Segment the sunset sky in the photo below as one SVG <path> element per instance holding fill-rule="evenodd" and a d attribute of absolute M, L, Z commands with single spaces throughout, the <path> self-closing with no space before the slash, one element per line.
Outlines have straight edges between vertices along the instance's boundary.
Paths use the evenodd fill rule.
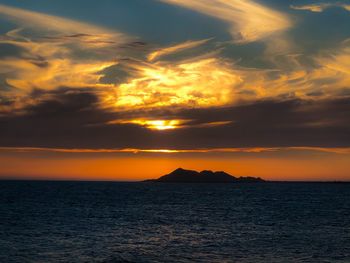
<path fill-rule="evenodd" d="M 0 0 L 0 179 L 124 180 L 129 181 L 158 177 L 176 168 L 223 170 L 237 176 L 259 176 L 271 180 L 350 180 L 350 1 L 276 0 L 105 0 L 96 1 L 76 0 Z"/>

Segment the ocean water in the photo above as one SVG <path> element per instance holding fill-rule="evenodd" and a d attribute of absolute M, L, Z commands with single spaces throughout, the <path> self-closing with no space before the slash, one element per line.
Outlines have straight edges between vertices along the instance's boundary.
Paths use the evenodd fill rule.
<path fill-rule="evenodd" d="M 0 186 L 0 262 L 196 262 L 350 262 L 350 184 L 304 183 L 228 184 L 165 184 L 86 182 L 49 182 L 1 181 Z"/>

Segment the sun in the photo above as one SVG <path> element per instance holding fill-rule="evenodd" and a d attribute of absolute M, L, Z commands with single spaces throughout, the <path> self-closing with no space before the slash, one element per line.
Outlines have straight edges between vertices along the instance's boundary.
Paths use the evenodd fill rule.
<path fill-rule="evenodd" d="M 179 120 L 149 120 L 151 121 L 146 121 L 145 126 L 149 128 L 149 129 L 158 130 L 169 130 L 179 128 L 177 127 L 181 124 Z"/>
<path fill-rule="evenodd" d="M 118 120 L 109 122 L 109 124 L 134 124 L 142 126 L 148 129 L 153 130 L 160 131 L 177 129 L 186 127 L 185 123 L 189 122 L 189 120 L 179 120 L 175 119 L 171 120 L 163 120 L 137 119 L 133 119 L 131 120 Z"/>

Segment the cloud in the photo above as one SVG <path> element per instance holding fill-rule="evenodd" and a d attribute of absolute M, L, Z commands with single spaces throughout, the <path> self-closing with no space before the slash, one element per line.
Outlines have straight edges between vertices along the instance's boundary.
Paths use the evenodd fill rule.
<path fill-rule="evenodd" d="M 346 147 L 342 148 L 333 148 L 311 147 L 285 147 L 277 148 L 279 147 L 269 148 L 231 148 L 203 149 L 188 149 L 182 150 L 160 149 L 136 149 L 131 148 L 119 149 L 75 149 L 53 148 L 46 148 L 24 147 L 0 147 L 0 152 L 4 152 L 31 153 L 38 153 L 42 152 L 47 153 L 69 153 L 73 154 L 78 153 L 82 154 L 99 153 L 103 153 L 107 154 L 114 153 L 130 153 L 137 154 L 141 153 L 152 154 L 156 153 L 169 154 L 178 154 L 189 153 L 193 154 L 200 153 L 200 154 L 207 153 L 224 153 L 228 154 L 233 153 L 250 153 L 255 154 L 264 153 L 299 152 L 312 152 L 325 153 L 346 155 L 350 154 L 350 148 Z"/>
<path fill-rule="evenodd" d="M 101 70 L 114 64 L 114 62 L 105 62 L 89 60 L 73 60 L 68 57 L 66 58 L 56 58 L 54 52 L 53 57 L 46 57 L 41 60 L 24 60 L 20 58 L 14 59 L 4 59 L 0 61 L 0 72 L 9 74 L 6 81 L 9 85 L 24 92 L 30 91 L 35 88 L 55 89 L 60 86 L 74 86 L 79 87 L 94 86 L 98 86 L 100 76 L 98 74 Z"/>
<path fill-rule="evenodd" d="M 7 32 L 0 37 L 0 74 L 4 79 L 0 83 L 4 87 L 9 87 L 6 93 L 2 94 L 3 99 L 10 100 L 18 100 L 12 105 L 16 111 L 20 105 L 24 106 L 28 94 L 35 89 L 53 90 L 60 87 L 65 86 L 80 88 L 85 87 L 97 88 L 102 87 L 109 87 L 109 85 L 100 83 L 100 79 L 103 75 L 98 73 L 115 64 L 116 56 L 128 53 L 131 47 L 126 48 L 122 47 L 136 42 L 132 38 L 125 34 L 71 19 L 0 5 L 0 14 L 3 19 L 11 21 L 18 27 Z M 9 105 L 2 107 L 2 112 L 11 110 Z"/>
<path fill-rule="evenodd" d="M 200 0 L 160 0 L 160 1 L 190 9 L 215 18 L 225 21 L 230 27 L 230 32 L 234 40 L 239 43 L 246 43 L 261 40 L 273 34 L 283 32 L 292 26 L 292 23 L 288 16 L 280 12 L 268 7 L 250 0 Z"/>
<path fill-rule="evenodd" d="M 214 39 L 190 40 L 163 47 L 136 40 L 123 33 L 64 18 L 0 5 L 0 14 L 16 23 L 18 27 L 0 36 L 0 145 L 24 151 L 31 149 L 57 149 L 51 151 L 86 152 L 138 152 L 153 153 L 248 152 L 294 150 L 325 152 L 348 153 L 349 142 L 350 96 L 350 42 L 346 41 L 330 49 L 311 53 L 277 53 L 276 46 L 286 47 L 291 42 L 281 33 L 291 26 L 290 19 L 283 14 L 251 1 L 161 0 L 168 3 L 179 5 L 224 20 L 229 24 L 232 35 L 237 42 L 246 43 L 265 39 L 272 35 L 268 42 L 270 53 L 258 54 L 253 61 L 263 61 L 265 68 L 246 67 L 247 62 L 240 53 L 234 57 L 230 52 L 234 48 L 250 51 L 250 46 L 219 42 Z"/>
<path fill-rule="evenodd" d="M 350 11 L 350 4 L 343 4 L 342 6 L 345 10 Z"/>
<path fill-rule="evenodd" d="M 344 41 L 343 43 L 331 49 L 325 50 L 312 55 L 304 54 L 293 54 L 274 57 L 270 60 L 274 68 L 268 69 L 249 69 L 241 67 L 236 68 L 242 80 L 242 84 L 235 89 L 235 95 L 238 100 L 251 101 L 262 99 L 272 99 L 283 100 L 296 98 L 306 100 L 317 100 L 344 97 L 349 95 L 350 82 L 349 73 L 350 50 L 348 41 Z"/>
<path fill-rule="evenodd" d="M 154 61 L 147 61 L 142 59 L 124 58 L 117 58 L 111 62 L 110 55 L 100 56 L 94 53 L 95 59 L 74 56 L 74 52 L 82 49 L 73 50 L 67 46 L 43 42 L 20 42 L 12 41 L 11 45 L 21 48 L 12 49 L 14 56 L 6 57 L 0 61 L 0 74 L 5 77 L 4 84 L 14 88 L 7 100 L 16 98 L 17 102 L 2 107 L 2 112 L 6 112 L 24 107 L 26 102 L 31 105 L 31 101 L 25 96 L 34 89 L 39 89 L 51 91 L 63 86 L 79 89 L 89 87 L 98 97 L 98 103 L 101 108 L 116 112 L 133 110 L 148 111 L 155 108 L 166 108 L 174 110 L 185 108 L 203 108 L 228 106 L 265 99 L 283 100 L 299 98 L 307 100 L 311 99 L 318 100 L 327 98 L 344 97 L 348 96 L 350 84 L 349 73 L 350 50 L 346 41 L 336 49 L 321 53 L 307 58 L 313 63 L 304 63 L 305 56 L 300 54 L 279 56 L 279 60 L 273 61 L 275 68 L 267 69 L 259 69 L 243 67 L 232 61 L 221 57 L 220 50 L 207 53 L 203 50 L 196 49 L 196 54 L 192 53 L 170 60 L 166 60 L 165 53 L 170 54 L 188 50 L 202 42 L 200 41 L 183 42 L 171 47 L 160 48 L 158 56 Z M 142 50 L 143 58 L 155 53 L 155 51 Z M 152 116 L 147 119 L 164 120 Z M 21 92 L 24 98 L 18 98 Z"/>
<path fill-rule="evenodd" d="M 85 38 L 89 41 L 111 41 L 126 42 L 128 38 L 127 36 L 121 33 L 110 30 L 86 23 L 51 15 L 41 13 L 8 6 L 4 5 L 0 5 L 0 15 L 12 21 L 17 24 L 22 28 L 30 28 L 36 31 L 39 29 L 47 33 L 51 32 L 62 33 L 66 34 L 67 36 Z"/>
<path fill-rule="evenodd" d="M 130 108 L 177 107 L 208 107 L 226 105 L 232 102 L 234 98 L 232 93 L 235 86 L 239 86 L 242 81 L 238 73 L 232 67 L 231 62 L 212 56 L 207 58 L 199 57 L 188 60 L 178 62 L 149 64 L 145 63 L 132 64 L 128 65 L 133 68 L 138 74 L 126 82 L 119 85 L 113 90 L 107 92 L 103 101 L 104 106 L 121 110 L 126 110 Z M 220 89 L 216 88 L 220 85 Z"/>
<path fill-rule="evenodd" d="M 142 42 L 130 42 L 130 38 L 122 34 L 84 23 L 45 14 L 0 5 L 0 14 L 17 23 L 21 27 L 10 31 L 0 40 L 0 44 L 6 46 L 7 51 L 4 58 L 0 62 L 0 73 L 6 75 L 5 84 L 13 88 L 13 93 L 8 95 L 18 101 L 2 111 L 9 111 L 12 106 L 16 111 L 21 106 L 25 106 L 25 101 L 31 105 L 31 101 L 26 99 L 28 94 L 34 89 L 53 90 L 63 86 L 79 88 L 91 87 L 99 95 L 101 107 L 108 107 L 118 110 L 126 110 L 130 107 L 143 108 L 186 105 L 200 107 L 226 104 L 232 99 L 230 93 L 235 85 L 239 84 L 240 79 L 230 67 L 230 63 L 219 58 L 212 54 L 184 59 L 179 62 L 170 63 L 166 61 L 153 61 L 167 55 L 194 48 L 204 44 L 210 40 L 190 41 L 152 51 L 140 50 L 144 56 L 149 58 L 150 62 L 128 57 L 129 50 L 139 46 L 146 47 Z M 216 89 L 216 85 L 223 85 L 221 90 Z M 25 31 L 30 27 L 30 32 Z"/>
<path fill-rule="evenodd" d="M 314 69 L 311 75 L 315 84 L 318 83 L 319 87 L 327 94 L 330 96 L 342 96 L 343 91 L 349 91 L 350 87 L 350 47 L 347 46 L 343 48 L 339 48 L 339 50 L 331 52 L 328 52 L 328 54 L 319 56 L 314 59 L 320 65 L 318 68 Z"/>
<path fill-rule="evenodd" d="M 275 60 L 271 60 L 276 68 L 266 69 L 258 69 L 242 67 L 231 61 L 220 57 L 219 53 L 193 56 L 175 61 L 169 61 L 160 59 L 156 62 L 128 61 L 123 62 L 119 68 L 125 70 L 124 75 L 131 72 L 129 77 L 118 83 L 114 89 L 110 89 L 104 96 L 102 104 L 106 107 L 117 110 L 163 108 L 204 108 L 222 106 L 226 106 L 265 99 L 283 100 L 290 99 L 320 100 L 327 98 L 346 97 L 350 87 L 349 71 L 350 51 L 347 41 L 337 48 L 311 56 L 299 54 L 284 55 Z"/>
<path fill-rule="evenodd" d="M 350 147 L 349 131 L 350 105 L 348 99 L 308 101 L 297 100 L 275 101 L 260 101 L 243 105 L 192 109 L 183 109 L 176 111 L 156 109 L 146 111 L 134 109 L 124 112 L 109 111 L 98 106 L 99 100 L 96 94 L 89 89 L 62 88 L 54 91 L 36 91 L 31 94 L 31 99 L 33 103 L 16 114 L 0 115 L 0 146 L 5 147 L 34 147 L 72 149 L 164 149 L 171 150 L 245 148 L 307 147 L 338 148 Z M 145 127 L 151 123 L 126 123 L 125 120 L 140 120 L 148 118 L 155 120 L 186 120 L 191 122 L 179 124 L 186 126 L 177 129 L 157 130 Z M 221 125 L 204 125 L 216 123 Z M 152 125 L 162 125 L 157 122 Z"/>
<path fill-rule="evenodd" d="M 166 120 L 168 119 L 163 120 L 153 119 L 119 119 L 121 120 L 111 121 L 106 124 L 114 125 L 115 124 L 134 124 L 142 126 L 152 130 L 159 131 L 163 131 L 175 129 L 191 128 L 195 127 L 196 128 L 205 128 L 231 124 L 233 121 L 228 121 L 206 122 L 199 122 L 195 120 L 185 119 L 174 119 Z"/>
<path fill-rule="evenodd" d="M 57 100 L 58 94 L 62 95 L 62 87 L 69 87 L 70 95 L 75 88 L 77 93 L 87 89 L 90 96 L 94 96 L 93 112 L 103 113 L 112 118 L 102 118 L 105 122 L 93 119 L 84 125 L 92 127 L 96 124 L 105 124 L 115 122 L 105 130 L 141 131 L 151 136 L 151 127 L 175 127 L 179 130 L 193 131 L 198 128 L 228 130 L 236 124 L 236 119 L 222 119 L 218 114 L 214 118 L 201 120 L 187 116 L 178 116 L 173 114 L 189 110 L 235 107 L 254 103 L 264 100 L 280 102 L 292 100 L 319 101 L 327 99 L 348 98 L 350 94 L 349 64 L 350 58 L 349 40 L 335 48 L 315 55 L 301 54 L 282 54 L 268 58 L 271 68 L 260 69 L 240 66 L 239 62 L 223 57 L 227 45 L 210 39 L 186 41 L 169 46 L 152 49 L 145 43 L 140 41 L 130 41 L 128 36 L 123 35 L 119 40 L 120 33 L 76 21 L 25 10 L 0 6 L 1 12 L 18 23 L 20 27 L 10 31 L 0 38 L 0 57 L 0 83 L 2 92 L 0 98 L 0 114 L 4 116 L 25 114 L 50 102 L 56 110 L 62 99 Z M 235 1 L 225 2 L 218 1 L 218 11 L 227 6 L 235 10 L 233 18 L 238 16 L 236 8 L 244 8 L 251 5 L 266 11 L 263 7 L 251 1 L 241 2 L 234 7 Z M 323 119 L 308 123 L 309 128 L 329 124 L 333 121 Z M 207 2 L 203 1 L 175 2 L 201 7 L 206 6 Z M 52 26 L 52 30 L 45 29 L 39 22 Z M 33 96 L 38 90 L 42 90 L 40 96 Z M 26 31 L 27 24 L 31 29 L 31 33 Z M 210 5 L 208 11 L 217 7 Z M 168 111 L 169 115 L 159 113 Z M 49 98 L 56 98 L 53 103 Z M 253 8 L 251 12 L 259 12 Z M 107 35 L 110 41 L 105 41 Z"/>
<path fill-rule="evenodd" d="M 194 41 L 190 41 L 184 42 L 179 44 L 164 48 L 159 49 L 149 54 L 147 58 L 149 62 L 150 61 L 153 61 L 159 57 L 167 55 L 194 48 L 204 44 L 210 40 L 208 39 L 203 39 L 205 40 Z"/>
<path fill-rule="evenodd" d="M 338 3 L 313 3 L 315 4 L 297 6 L 293 5 L 289 6 L 293 9 L 298 10 L 302 10 L 320 13 L 329 8 L 335 7 L 339 7 L 344 9 L 348 11 L 350 11 L 350 5 L 348 4 L 341 3 L 337 2 Z"/>

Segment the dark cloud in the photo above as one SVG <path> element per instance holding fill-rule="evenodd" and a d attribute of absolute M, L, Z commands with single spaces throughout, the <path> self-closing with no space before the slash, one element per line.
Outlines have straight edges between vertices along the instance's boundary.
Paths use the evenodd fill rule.
<path fill-rule="evenodd" d="M 146 49 L 148 45 L 146 42 L 140 41 L 132 41 L 134 42 L 127 43 L 123 45 L 118 46 L 121 48 L 130 49 L 137 49 L 146 50 Z"/>
<path fill-rule="evenodd" d="M 31 98 L 38 101 L 38 103 L 26 108 L 25 110 L 29 116 L 48 116 L 57 115 L 59 116 L 67 114 L 73 114 L 78 111 L 82 111 L 87 109 L 97 103 L 97 99 L 95 95 L 87 89 L 77 89 L 61 88 L 53 91 L 45 91 L 37 89 L 32 91 L 30 95 Z"/>
<path fill-rule="evenodd" d="M 0 91 L 9 91 L 11 88 L 8 84 L 6 80 L 7 77 L 6 74 L 0 74 Z M 0 94 L 0 98 L 2 97 L 1 95 L 3 94 Z"/>
<path fill-rule="evenodd" d="M 199 109 L 183 110 L 179 112 L 168 110 L 160 110 L 153 112 L 114 112 L 100 108 L 95 94 L 89 89 L 76 89 L 63 88 L 50 92 L 39 90 L 34 91 L 31 95 L 31 99 L 36 101 L 35 105 L 25 107 L 24 114 L 4 116 L 0 117 L 0 147 L 44 147 L 67 148 L 170 148 L 174 149 L 240 147 L 275 147 L 298 146 L 333 147 L 350 147 L 350 101 L 346 99 L 315 101 L 290 100 L 281 102 L 273 101 L 267 101 L 257 102 L 253 104 L 222 108 Z M 166 131 L 154 131 L 132 124 L 106 124 L 110 121 L 143 116 L 153 116 L 158 119 L 191 119 L 193 124 L 226 121 L 233 121 L 223 126 L 208 127 L 190 126 L 186 128 Z"/>
<path fill-rule="evenodd" d="M 114 41 L 108 40 L 104 40 L 98 39 L 99 37 L 99 35 L 95 35 L 82 33 L 76 33 L 78 34 L 65 35 L 51 36 L 47 36 L 40 38 L 43 40 L 45 40 L 51 42 L 62 42 L 74 40 L 78 41 L 83 42 L 94 44 L 116 44 L 116 42 Z"/>
<path fill-rule="evenodd" d="M 109 84 L 116 84 L 116 85 L 127 82 L 127 80 L 131 79 L 131 78 L 139 75 L 139 71 L 130 66 L 122 60 L 121 61 L 120 63 L 119 63 L 104 69 L 104 70 L 99 73 L 103 75 L 104 76 L 99 79 L 100 83 Z"/>
<path fill-rule="evenodd" d="M 204 129 L 200 128 L 196 129 L 179 131 L 178 136 L 184 138 L 192 146 L 203 144 L 209 147 L 254 147 L 259 146 L 270 147 L 293 146 L 306 146 L 341 147 L 350 145 L 350 125 L 347 120 L 350 118 L 350 102 L 347 98 L 342 100 L 320 101 L 307 101 L 293 100 L 281 102 L 271 101 L 258 102 L 250 105 L 245 105 L 236 107 L 189 111 L 183 113 L 183 117 L 204 121 L 224 121 L 231 120 L 232 124 L 223 126 Z"/>
<path fill-rule="evenodd" d="M 96 105 L 97 101 L 97 96 L 88 89 L 72 89 L 63 88 L 50 92 L 39 90 L 35 90 L 31 95 L 31 100 L 37 101 L 34 106 L 28 106 L 22 110 L 25 114 L 19 114 L 0 117 L 0 146 L 21 146 L 60 147 L 75 148 L 116 147 L 120 145 L 126 146 L 126 144 L 131 142 L 140 143 L 141 138 L 137 139 L 137 136 L 141 134 L 142 128 L 135 127 L 134 125 L 120 125 L 114 126 L 101 124 L 118 118 L 118 114 L 98 109 Z"/>
<path fill-rule="evenodd" d="M 4 58 L 15 57 L 21 56 L 25 51 L 24 49 L 16 45 L 5 43 L 0 43 L 0 58 Z"/>
<path fill-rule="evenodd" d="M 50 65 L 49 61 L 47 61 L 44 57 L 40 56 L 36 56 L 32 58 L 31 57 L 30 62 L 33 64 L 38 67 L 42 68 L 46 68 Z"/>
<path fill-rule="evenodd" d="M 103 76 L 99 80 L 100 83 L 109 84 L 114 84 L 116 85 L 129 82 L 128 80 L 142 76 L 140 68 L 144 68 L 151 67 L 151 65 L 144 61 L 135 58 L 129 57 L 125 57 L 120 59 L 119 59 L 117 63 L 111 66 L 106 68 L 99 72 L 97 72 Z"/>
<path fill-rule="evenodd" d="M 2 43 L 0 43 L 0 59 L 5 59 L 14 58 L 31 61 L 30 62 L 38 67 L 44 68 L 49 66 L 49 62 L 44 57 L 37 55 L 35 55 L 31 54 L 31 52 L 24 48 L 14 44 Z M 6 74 L 3 75 L 6 77 Z M 1 80 L 1 76 L 0 74 L 0 78 Z M 1 86 L 1 81 L 0 84 Z"/>

